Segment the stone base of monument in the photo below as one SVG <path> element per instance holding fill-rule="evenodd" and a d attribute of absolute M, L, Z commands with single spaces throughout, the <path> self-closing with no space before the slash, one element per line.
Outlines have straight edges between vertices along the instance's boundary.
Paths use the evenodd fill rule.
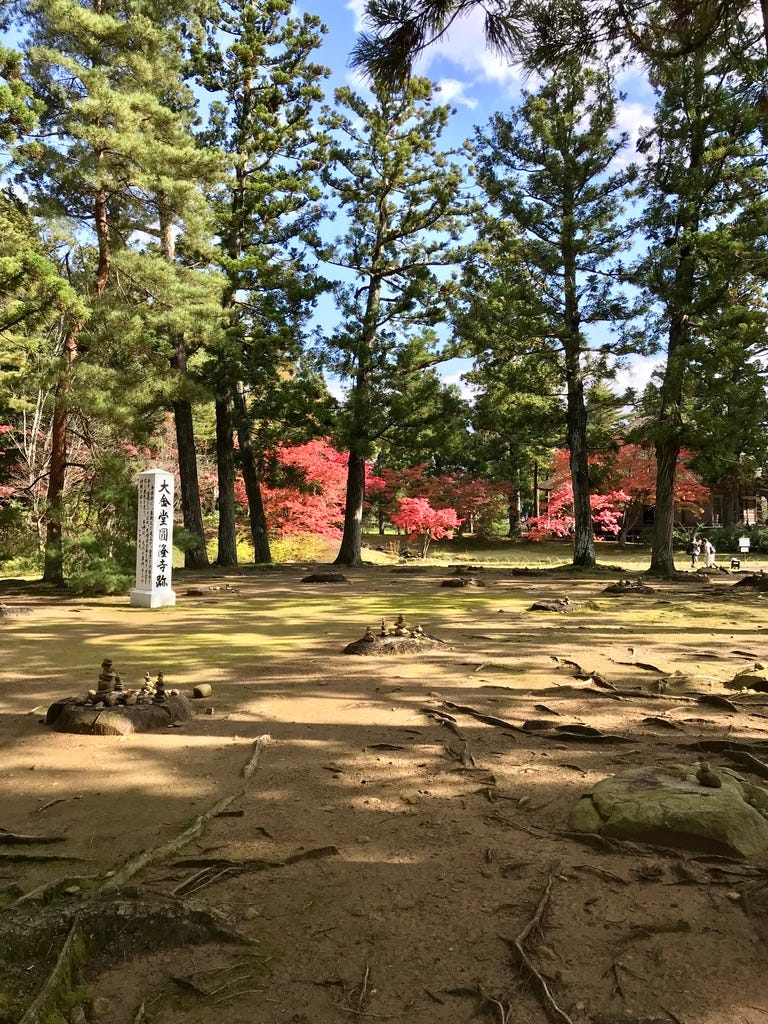
<path fill-rule="evenodd" d="M 129 598 L 131 607 L 151 608 L 155 608 L 175 606 L 176 602 L 176 593 L 169 587 L 148 590 L 139 588 L 135 588 L 130 591 Z"/>
<path fill-rule="evenodd" d="M 180 724 L 193 718 L 195 714 L 193 703 L 182 694 L 168 695 L 163 702 L 137 704 L 98 708 L 91 704 L 78 703 L 75 698 L 63 698 L 54 702 L 48 709 L 45 721 L 54 731 L 96 735 L 125 735 L 161 729 Z"/>

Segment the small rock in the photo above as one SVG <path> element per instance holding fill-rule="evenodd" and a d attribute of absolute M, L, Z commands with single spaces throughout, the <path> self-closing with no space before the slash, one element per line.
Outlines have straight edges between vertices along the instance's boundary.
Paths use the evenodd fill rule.
<path fill-rule="evenodd" d="M 212 694 L 212 686 L 208 683 L 202 683 L 194 686 L 193 691 L 193 698 L 201 698 L 210 697 Z"/>
<path fill-rule="evenodd" d="M 581 603 L 571 602 L 569 597 L 553 599 L 547 599 L 535 602 L 529 608 L 530 611 L 545 611 L 561 613 L 565 613 L 582 609 Z"/>
<path fill-rule="evenodd" d="M 86 1024 L 87 1019 L 85 1011 L 81 1005 L 77 1005 L 72 1010 L 69 1018 L 70 1024 Z"/>
<path fill-rule="evenodd" d="M 95 997 L 90 1000 L 86 1013 L 87 1020 L 94 1023 L 99 1021 L 110 1013 L 112 1007 L 110 1000 L 102 997 Z"/>
<path fill-rule="evenodd" d="M 213 706 L 207 706 L 205 709 L 204 713 L 211 716 L 213 715 L 215 710 Z"/>
<path fill-rule="evenodd" d="M 350 582 L 348 578 L 340 572 L 330 571 L 318 572 L 312 573 L 301 579 L 300 583 L 346 583 Z"/>

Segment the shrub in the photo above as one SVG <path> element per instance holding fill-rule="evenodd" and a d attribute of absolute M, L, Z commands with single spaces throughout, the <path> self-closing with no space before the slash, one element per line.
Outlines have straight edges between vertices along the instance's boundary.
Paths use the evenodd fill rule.
<path fill-rule="evenodd" d="M 270 548 L 273 559 L 277 562 L 324 562 L 331 561 L 335 554 L 335 546 L 326 538 L 317 534 L 295 533 L 278 538 L 270 539 Z"/>
<path fill-rule="evenodd" d="M 17 564 L 29 565 L 35 570 L 42 569 L 42 555 L 38 534 L 28 519 L 26 509 L 20 503 L 10 502 L 0 507 L 0 563 L 8 561 Z"/>
<path fill-rule="evenodd" d="M 67 579 L 67 586 L 69 591 L 76 596 L 99 596 L 121 594 L 127 593 L 134 581 L 134 575 L 123 570 L 111 559 L 107 557 L 93 556 L 80 567 L 72 571 Z"/>
<path fill-rule="evenodd" d="M 104 537 L 85 533 L 73 541 L 66 542 L 64 549 L 64 567 L 68 590 L 78 596 L 96 596 L 126 593 L 135 580 L 135 553 L 122 544 L 116 550 L 105 544 Z"/>

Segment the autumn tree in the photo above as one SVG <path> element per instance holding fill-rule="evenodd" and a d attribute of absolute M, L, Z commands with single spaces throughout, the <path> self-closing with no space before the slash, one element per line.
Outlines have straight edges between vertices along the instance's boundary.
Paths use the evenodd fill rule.
<path fill-rule="evenodd" d="M 642 524 L 643 510 L 652 508 L 656 501 L 655 489 L 656 465 L 652 448 L 630 443 L 618 443 L 613 452 L 591 456 L 590 467 L 594 479 L 599 481 L 590 497 L 591 512 L 594 524 L 601 532 L 616 537 L 623 546 L 628 535 Z M 546 511 L 538 517 L 529 520 L 527 536 L 534 541 L 552 535 L 568 538 L 574 528 L 573 495 L 570 479 L 568 451 L 560 449 L 553 456 L 550 476 L 551 492 Z M 689 452 L 681 451 L 676 477 L 675 500 L 678 509 L 701 515 L 710 494 L 709 489 L 691 467 L 692 458 Z"/>
<path fill-rule="evenodd" d="M 340 538 L 344 515 L 348 455 L 334 448 L 327 439 L 317 439 L 298 445 L 279 445 L 270 453 L 263 487 L 265 498 L 268 527 L 271 535 L 281 537 L 299 534 L 313 534 L 336 540 Z M 375 473 L 371 464 L 366 462 L 365 471 L 366 486 L 375 489 L 384 486 L 384 482 Z"/>
<path fill-rule="evenodd" d="M 394 419 L 393 410 L 407 385 L 449 354 L 448 345 L 432 328 L 445 319 L 445 305 L 452 288 L 445 271 L 458 260 L 457 239 L 463 225 L 462 172 L 451 153 L 438 148 L 450 109 L 432 103 L 432 86 L 426 79 L 415 79 L 395 94 L 377 90 L 369 102 L 346 87 L 336 92 L 337 108 L 326 113 L 325 122 L 332 136 L 323 179 L 336 200 L 347 225 L 344 233 L 321 253 L 328 264 L 342 272 L 334 290 L 342 321 L 325 346 L 325 364 L 348 388 L 339 423 L 339 436 L 349 453 L 348 478 L 344 530 L 337 564 L 360 565 L 362 521 L 365 493 L 364 467 L 375 442 Z M 409 418 L 419 414 L 412 406 Z"/>
<path fill-rule="evenodd" d="M 409 541 L 419 538 L 421 542 L 420 556 L 426 558 L 432 540 L 439 540 L 445 538 L 452 538 L 454 530 L 460 526 L 461 520 L 454 509 L 449 507 L 433 508 L 427 499 L 418 497 L 414 498 L 405 497 L 399 500 L 399 510 L 390 517 L 394 525 L 402 529 L 408 536 Z"/>

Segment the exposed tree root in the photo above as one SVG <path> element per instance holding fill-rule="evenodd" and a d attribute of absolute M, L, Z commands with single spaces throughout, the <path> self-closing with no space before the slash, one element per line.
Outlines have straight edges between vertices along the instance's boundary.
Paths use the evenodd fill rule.
<path fill-rule="evenodd" d="M 60 1017 L 61 1011 L 70 1008 L 79 972 L 94 954 L 107 958 L 127 955 L 145 949 L 215 941 L 231 944 L 251 944 L 253 940 L 231 928 L 224 917 L 209 908 L 171 895 L 165 897 L 127 888 L 127 883 L 147 867 L 165 862 L 181 848 L 201 835 L 207 822 L 244 796 L 269 736 L 257 738 L 251 756 L 241 772 L 245 784 L 198 815 L 175 836 L 127 860 L 119 869 L 97 876 L 76 876 L 41 886 L 16 900 L 5 910 L 0 929 L 1 946 L 28 960 L 46 961 L 48 951 L 56 947 L 56 936 L 64 936 L 55 962 L 19 1018 L 18 1024 L 45 1024 Z M 14 968 L 10 959 L 3 964 L 8 971 Z"/>
<path fill-rule="evenodd" d="M 50 844 L 62 842 L 66 840 L 65 836 L 56 835 L 52 836 L 40 836 L 20 834 L 13 833 L 1 827 L 0 828 L 0 845 L 20 845 L 43 844 Z"/>
<path fill-rule="evenodd" d="M 558 1024 L 573 1024 L 572 1018 L 558 1005 L 545 979 L 533 964 L 524 948 L 524 943 L 531 934 L 541 928 L 543 916 L 550 899 L 554 876 L 550 875 L 543 895 L 532 918 L 514 939 L 506 940 L 517 962 L 526 972 L 550 1019 Z"/>
<path fill-rule="evenodd" d="M 19 1024 L 41 1024 L 51 1007 L 56 1005 L 73 986 L 76 973 L 84 962 L 87 955 L 79 920 L 75 917 L 53 967 L 33 1001 L 19 1020 Z"/>

